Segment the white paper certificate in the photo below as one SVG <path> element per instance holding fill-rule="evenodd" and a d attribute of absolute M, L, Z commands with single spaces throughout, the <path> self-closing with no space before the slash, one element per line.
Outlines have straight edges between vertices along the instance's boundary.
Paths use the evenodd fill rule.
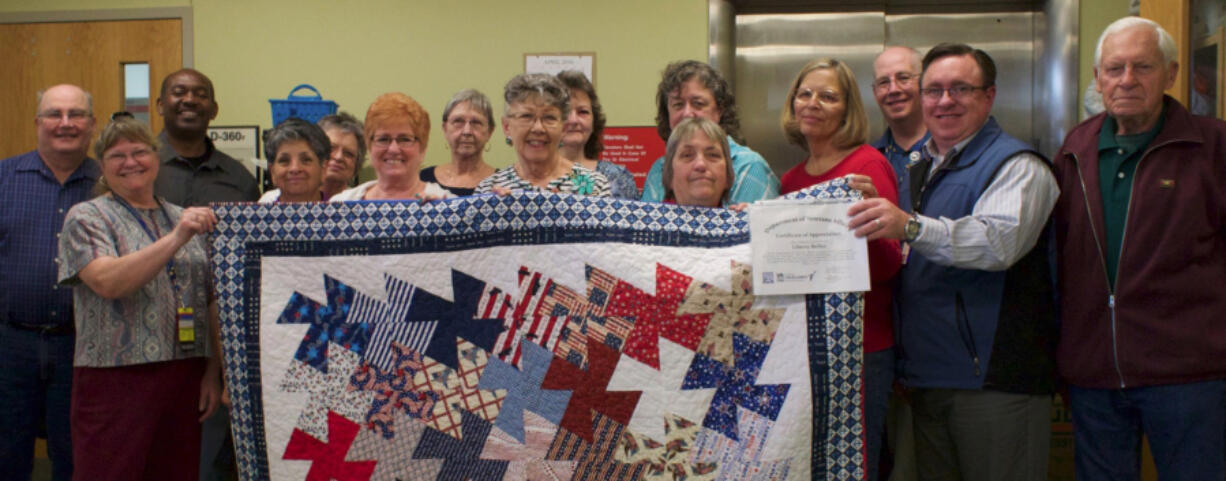
<path fill-rule="evenodd" d="M 866 240 L 857 237 L 848 229 L 846 213 L 854 201 L 781 200 L 752 203 L 748 208 L 751 238 L 754 286 L 754 293 L 758 295 L 773 295 L 867 291 L 871 288 Z"/>

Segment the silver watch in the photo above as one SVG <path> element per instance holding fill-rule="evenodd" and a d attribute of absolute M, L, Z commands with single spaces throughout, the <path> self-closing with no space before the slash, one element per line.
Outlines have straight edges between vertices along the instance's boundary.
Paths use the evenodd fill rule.
<path fill-rule="evenodd" d="M 905 225 L 904 230 L 905 241 L 909 243 L 914 241 L 920 233 L 922 225 L 914 215 L 908 219 Z"/>

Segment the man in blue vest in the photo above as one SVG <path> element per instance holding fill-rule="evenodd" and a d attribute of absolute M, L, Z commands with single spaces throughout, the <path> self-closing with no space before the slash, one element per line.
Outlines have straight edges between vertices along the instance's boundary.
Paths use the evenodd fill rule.
<path fill-rule="evenodd" d="M 939 44 L 924 56 L 920 90 L 925 124 L 932 138 L 924 145 L 922 158 L 909 167 L 912 207 L 909 213 L 882 199 L 868 199 L 855 204 L 849 211 L 856 234 L 871 240 L 884 237 L 905 240 L 907 253 L 897 295 L 899 351 L 898 376 L 908 389 L 914 411 L 916 451 L 920 479 L 1045 480 L 1047 473 L 1050 404 L 1055 382 L 1053 355 L 1056 328 L 1048 245 L 1048 218 L 1059 192 L 1048 162 L 1028 145 L 1006 134 L 990 114 L 996 92 L 994 62 L 984 51 L 962 44 Z"/>

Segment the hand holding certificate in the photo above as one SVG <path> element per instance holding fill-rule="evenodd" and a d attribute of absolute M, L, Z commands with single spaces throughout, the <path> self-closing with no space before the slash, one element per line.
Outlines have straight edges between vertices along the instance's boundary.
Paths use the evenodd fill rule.
<path fill-rule="evenodd" d="M 866 240 L 857 238 L 847 225 L 847 213 L 852 201 L 786 200 L 756 202 L 748 207 L 749 217 L 755 295 L 770 295 L 870 291 L 870 278 Z"/>

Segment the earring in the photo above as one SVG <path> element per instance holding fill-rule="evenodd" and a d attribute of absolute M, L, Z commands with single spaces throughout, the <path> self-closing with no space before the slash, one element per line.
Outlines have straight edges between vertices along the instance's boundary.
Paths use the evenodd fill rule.
<path fill-rule="evenodd" d="M 508 135 L 505 140 L 507 146 L 513 145 L 512 142 L 512 140 Z"/>

